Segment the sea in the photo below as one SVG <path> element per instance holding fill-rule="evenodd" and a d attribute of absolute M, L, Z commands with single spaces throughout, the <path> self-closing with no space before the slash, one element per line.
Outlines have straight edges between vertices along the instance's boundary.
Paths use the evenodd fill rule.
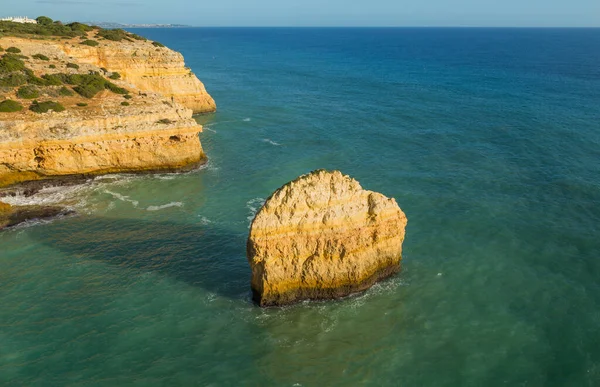
<path fill-rule="evenodd" d="M 48 188 L 32 197 L 7 198 L 11 204 L 65 204 L 77 214 L 47 221 L 32 221 L 0 233 L 0 386 L 504 386 L 600 386 L 600 29 L 390 28 L 181 28 L 132 30 L 181 52 L 218 104 L 218 112 L 195 117 L 205 130 L 199 136 L 210 161 L 203 168 L 183 174 L 107 175 L 76 186 Z M 274 190 L 301 175 L 320 168 L 340 170 L 358 180 L 363 187 L 395 198 L 408 217 L 401 273 L 358 295 L 329 302 L 304 302 L 288 307 L 263 309 L 252 304 L 246 242 L 252 217 Z"/>

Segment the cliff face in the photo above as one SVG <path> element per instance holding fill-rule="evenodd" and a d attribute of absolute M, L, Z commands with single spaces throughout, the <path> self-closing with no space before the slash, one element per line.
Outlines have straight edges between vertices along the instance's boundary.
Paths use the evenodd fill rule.
<path fill-rule="evenodd" d="M 124 80 L 134 85 L 139 89 L 159 93 L 170 99 L 172 96 L 175 101 L 197 113 L 212 112 L 216 110 L 216 105 L 213 99 L 207 92 L 202 82 L 185 65 L 183 56 L 179 53 L 164 47 L 155 47 L 151 43 L 143 41 L 137 41 L 124 44 L 109 41 L 97 47 L 90 47 L 82 45 L 60 44 L 60 48 L 68 55 L 75 58 L 80 62 L 94 65 L 112 71 L 120 72 Z"/>
<path fill-rule="evenodd" d="M 315 171 L 289 183 L 280 188 L 269 198 L 253 220 L 247 246 L 247 253 L 252 272 L 251 286 L 254 300 L 262 306 L 289 304 L 304 299 L 324 299 L 341 297 L 368 288 L 377 281 L 399 271 L 407 218 L 394 200 L 374 192 L 363 190 L 357 181 L 339 172 Z"/>
<path fill-rule="evenodd" d="M 193 168 L 206 160 L 197 134 L 203 130 L 192 117 L 194 111 L 203 112 L 215 110 L 214 102 L 195 75 L 185 68 L 182 55 L 164 47 L 156 47 L 146 41 L 116 42 L 101 39 L 97 48 L 80 44 L 81 39 L 35 39 L 4 37 L 0 40 L 0 47 L 19 47 L 26 68 L 39 80 L 44 75 L 68 76 L 82 74 L 100 74 L 106 77 L 117 71 L 121 76 L 120 80 L 110 79 L 114 87 L 126 89 L 115 93 L 105 89 L 88 99 L 74 92 L 78 88 L 72 85 L 37 86 L 40 101 L 49 100 L 60 102 L 67 110 L 60 112 L 37 113 L 29 110 L 31 99 L 23 99 L 17 91 L 18 87 L 0 88 L 0 102 L 5 98 L 20 102 L 25 108 L 17 112 L 0 112 L 0 187 L 20 182 L 58 176 L 143 171 L 170 171 Z M 46 60 L 35 60 L 36 56 L 46 56 Z"/>

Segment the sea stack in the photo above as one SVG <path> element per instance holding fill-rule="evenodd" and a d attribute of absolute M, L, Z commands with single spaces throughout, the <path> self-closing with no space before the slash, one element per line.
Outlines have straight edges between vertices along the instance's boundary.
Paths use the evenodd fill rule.
<path fill-rule="evenodd" d="M 280 306 L 307 299 L 333 299 L 366 290 L 376 282 L 400 271 L 401 256 L 407 218 L 394 199 L 375 192 L 364 190 L 357 181 L 338 171 L 318 170 L 302 176 L 276 190 L 256 215 L 252 223 L 247 244 L 247 257 L 252 270 L 251 286 L 254 301 L 261 306 Z"/>

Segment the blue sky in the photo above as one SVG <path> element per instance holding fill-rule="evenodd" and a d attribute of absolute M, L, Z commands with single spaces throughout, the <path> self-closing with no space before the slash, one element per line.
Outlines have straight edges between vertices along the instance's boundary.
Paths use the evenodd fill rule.
<path fill-rule="evenodd" d="M 600 0 L 401 0 L 214 0 L 210 1 L 200 0 L 1 0 L 0 15 L 11 16 L 16 15 L 34 17 L 42 15 L 65 21 L 106 21 L 128 23 L 178 23 L 199 26 L 568 26 L 580 27 L 585 26 L 600 27 Z"/>

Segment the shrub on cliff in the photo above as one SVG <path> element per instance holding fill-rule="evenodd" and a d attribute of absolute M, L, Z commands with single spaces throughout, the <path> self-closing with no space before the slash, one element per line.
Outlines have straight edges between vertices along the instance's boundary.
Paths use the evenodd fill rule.
<path fill-rule="evenodd" d="M 19 48 L 15 47 L 10 47 L 6 49 L 6 52 L 11 53 L 17 54 L 21 53 L 21 50 Z"/>
<path fill-rule="evenodd" d="M 0 77 L 0 87 L 14 87 L 23 85 L 27 83 L 27 76 L 21 73 L 11 73 L 3 77 Z"/>
<path fill-rule="evenodd" d="M 120 105 L 125 106 L 130 106 L 130 103 L 125 101 L 124 101 L 120 103 L 122 104 Z"/>
<path fill-rule="evenodd" d="M 79 102 L 81 103 L 76 103 L 76 106 L 81 107 L 85 107 L 89 105 L 87 103 L 83 103 Z"/>
<path fill-rule="evenodd" d="M 59 90 L 59 95 L 64 96 L 73 96 L 74 94 L 75 93 L 68 88 L 64 86 Z"/>
<path fill-rule="evenodd" d="M 44 26 L 51 25 L 53 22 L 54 21 L 50 18 L 45 16 L 40 16 L 35 19 L 39 25 Z"/>
<path fill-rule="evenodd" d="M 39 113 L 45 113 L 51 110 L 55 112 L 61 112 L 65 110 L 64 106 L 61 104 L 57 102 L 53 101 L 47 101 L 43 102 L 33 101 L 29 109 L 34 112 Z"/>
<path fill-rule="evenodd" d="M 50 63 L 49 68 L 54 69 L 56 69 L 56 65 L 52 64 L 51 65 Z"/>
<path fill-rule="evenodd" d="M 98 46 L 99 44 L 100 43 L 94 40 L 87 39 L 87 40 L 82 41 L 80 44 L 89 46 L 94 47 Z"/>
<path fill-rule="evenodd" d="M 42 75 L 43 80 L 44 79 L 47 86 L 59 86 L 63 84 L 63 81 L 60 75 L 56 74 L 46 74 Z"/>
<path fill-rule="evenodd" d="M 121 29 L 103 29 L 99 31 L 98 30 L 97 36 L 108 40 L 120 42 L 122 40 L 127 37 L 128 33 L 125 31 Z"/>
<path fill-rule="evenodd" d="M 23 61 L 17 57 L 13 55 L 9 54 L 5 54 L 0 60 L 0 73 L 6 73 L 18 71 L 21 71 L 25 69 L 25 65 Z"/>
<path fill-rule="evenodd" d="M 0 103 L 0 112 L 16 112 L 20 111 L 24 108 L 23 107 L 19 102 L 11 100 L 5 100 L 1 102 Z"/>
<path fill-rule="evenodd" d="M 49 58 L 46 56 L 42 54 L 36 54 L 32 55 L 33 60 L 34 59 L 37 59 L 45 61 L 49 61 Z"/>
<path fill-rule="evenodd" d="M 40 94 L 39 95 L 39 91 L 36 87 L 32 86 L 23 86 L 18 89 L 17 93 L 17 97 L 23 99 L 31 99 L 38 98 Z"/>
<path fill-rule="evenodd" d="M 158 47 L 164 47 L 166 46 L 161 43 L 156 41 L 155 40 L 152 44 L 153 46 Z"/>
<path fill-rule="evenodd" d="M 66 66 L 67 68 L 78 69 L 79 69 L 80 66 L 74 63 L 67 63 Z"/>
<path fill-rule="evenodd" d="M 113 72 L 109 77 L 110 79 L 117 80 L 121 78 L 120 74 L 117 72 Z"/>
<path fill-rule="evenodd" d="M 74 22 L 66 25 L 68 27 L 73 31 L 76 32 L 86 32 L 94 30 L 92 29 L 94 28 L 86 24 L 83 24 L 78 22 Z"/>

